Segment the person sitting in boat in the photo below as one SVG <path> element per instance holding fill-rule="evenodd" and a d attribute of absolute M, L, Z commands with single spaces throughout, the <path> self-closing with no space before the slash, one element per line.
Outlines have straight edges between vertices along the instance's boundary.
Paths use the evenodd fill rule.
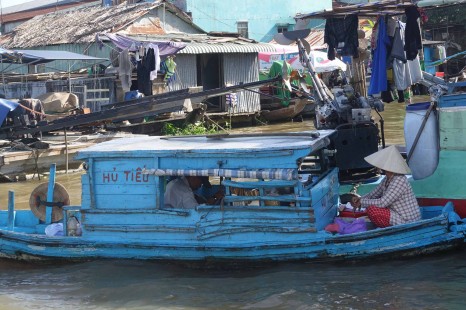
<path fill-rule="evenodd" d="M 165 208 L 188 209 L 192 209 L 202 203 L 211 204 L 217 204 L 223 197 L 223 191 L 220 190 L 204 201 L 194 193 L 205 184 L 206 184 L 205 177 L 197 176 L 185 176 L 183 177 L 174 179 L 167 184 L 166 190 L 164 196 L 164 204 Z M 207 182 L 209 183 L 207 177 Z"/>
<path fill-rule="evenodd" d="M 371 192 L 361 197 L 353 197 L 351 203 L 354 208 L 358 208 L 365 207 L 368 217 L 376 226 L 381 228 L 395 225 L 413 222 L 421 219 L 421 212 L 415 196 L 406 176 L 404 175 L 410 173 L 409 167 L 395 146 L 391 146 L 365 157 L 365 161 L 385 172 L 385 176 L 381 183 Z"/>

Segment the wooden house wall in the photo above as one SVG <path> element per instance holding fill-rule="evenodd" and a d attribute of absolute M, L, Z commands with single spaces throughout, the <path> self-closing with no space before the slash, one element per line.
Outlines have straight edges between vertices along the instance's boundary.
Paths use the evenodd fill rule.
<path fill-rule="evenodd" d="M 3 33 L 6 34 L 13 31 L 14 29 L 15 28 L 24 22 L 25 21 L 11 21 L 13 22 L 8 22 L 3 24 Z"/>
<path fill-rule="evenodd" d="M 21 99 L 27 97 L 31 97 L 33 98 L 38 96 L 47 92 L 46 87 L 46 82 L 25 82 L 21 83 L 0 84 L 0 94 L 4 95 L 8 99 Z"/>
<path fill-rule="evenodd" d="M 237 85 L 243 82 L 245 83 L 259 80 L 259 71 L 258 58 L 257 54 L 253 53 L 242 54 L 238 53 L 232 54 L 224 54 L 224 61 L 223 65 L 224 71 L 224 78 L 225 84 Z M 236 113 L 249 112 L 256 112 L 260 111 L 260 98 L 259 94 L 244 90 L 245 91 L 238 91 L 237 96 L 238 102 L 236 107 L 232 111 Z M 228 107 L 224 106 L 224 111 L 228 111 Z M 260 89 L 255 89 L 253 90 L 257 91 Z"/>

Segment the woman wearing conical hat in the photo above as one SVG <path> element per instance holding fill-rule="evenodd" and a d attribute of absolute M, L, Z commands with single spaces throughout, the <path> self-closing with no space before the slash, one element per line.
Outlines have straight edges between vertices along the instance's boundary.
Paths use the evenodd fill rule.
<path fill-rule="evenodd" d="M 421 219 L 420 209 L 412 189 L 405 174 L 409 174 L 410 170 L 405 161 L 395 146 L 390 146 L 366 157 L 365 160 L 372 165 L 384 171 L 385 176 L 381 183 L 371 192 L 361 197 L 353 197 L 351 204 L 356 208 L 365 207 L 369 218 L 377 227 L 384 227 L 413 222 Z"/>

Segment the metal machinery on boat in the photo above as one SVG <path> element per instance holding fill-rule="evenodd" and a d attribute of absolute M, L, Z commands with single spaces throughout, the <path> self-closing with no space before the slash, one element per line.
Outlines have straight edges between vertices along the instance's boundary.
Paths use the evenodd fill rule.
<path fill-rule="evenodd" d="M 334 221 L 339 203 L 338 169 L 334 167 L 329 159 L 333 152 L 327 149 L 333 130 L 323 130 L 316 132 L 308 132 L 254 135 L 223 135 L 184 137 L 139 137 L 101 143 L 80 152 L 78 157 L 86 162 L 87 170 L 82 177 L 82 206 L 67 205 L 66 197 L 51 177 L 46 196 L 31 196 L 32 208 L 41 208 L 41 212 L 14 209 L 14 196 L 11 192 L 8 211 L 0 211 L 0 256 L 20 260 L 45 259 L 73 260 L 107 258 L 141 259 L 220 263 L 330 260 L 364 258 L 381 256 L 385 258 L 422 254 L 455 248 L 463 245 L 465 225 L 453 210 L 451 204 L 423 209 L 422 221 L 345 235 L 334 235 L 324 230 L 325 226 Z M 226 194 L 220 204 L 202 204 L 186 209 L 167 208 L 164 203 L 165 186 L 170 178 L 189 175 L 208 176 L 217 181 L 214 187 L 222 186 Z M 46 234 L 46 228 L 62 217 L 62 233 Z M 83 233 L 77 234 L 77 221 Z"/>

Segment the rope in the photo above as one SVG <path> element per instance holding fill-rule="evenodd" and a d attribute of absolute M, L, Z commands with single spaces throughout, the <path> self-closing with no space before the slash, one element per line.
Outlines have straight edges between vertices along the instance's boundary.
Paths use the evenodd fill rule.
<path fill-rule="evenodd" d="M 48 114 L 36 111 L 33 110 L 19 103 L 18 102 L 19 106 L 20 106 L 24 109 L 32 113 L 37 114 L 43 116 L 55 116 L 52 114 Z"/>

